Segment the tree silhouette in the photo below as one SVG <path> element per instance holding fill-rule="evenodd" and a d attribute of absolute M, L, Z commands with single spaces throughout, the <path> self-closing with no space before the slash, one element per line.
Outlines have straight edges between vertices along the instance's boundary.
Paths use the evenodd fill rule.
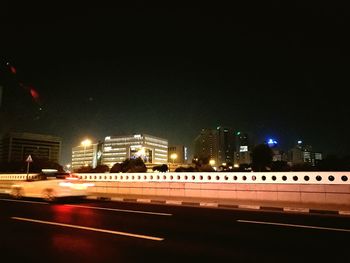
<path fill-rule="evenodd" d="M 122 162 L 123 163 L 118 163 L 114 164 L 112 168 L 110 170 L 111 173 L 121 172 L 125 173 L 130 172 L 128 173 L 147 172 L 147 168 L 143 160 L 139 157 L 140 158 L 132 159 L 127 159 Z"/>
<path fill-rule="evenodd" d="M 254 147 L 254 148 L 252 152 L 252 167 L 253 171 L 267 171 L 271 169 L 271 165 L 273 156 L 273 152 L 270 147 L 266 144 L 259 144 Z"/>
<path fill-rule="evenodd" d="M 166 164 L 161 164 L 163 165 L 158 165 L 153 167 L 152 169 L 153 171 L 166 172 L 170 169 L 168 167 Z"/>

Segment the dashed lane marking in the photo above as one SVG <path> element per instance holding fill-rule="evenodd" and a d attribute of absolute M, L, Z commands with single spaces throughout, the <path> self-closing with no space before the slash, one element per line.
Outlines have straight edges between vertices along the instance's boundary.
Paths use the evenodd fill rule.
<path fill-rule="evenodd" d="M 164 239 L 165 238 L 150 236 L 137 234 L 125 232 L 116 231 L 104 229 L 95 228 L 68 224 L 60 223 L 48 221 L 39 220 L 26 218 L 16 217 L 11 217 L 12 219 L 17 220 L 31 222 L 43 224 L 59 226 L 86 230 L 98 232 L 106 233 L 131 237 L 137 238 L 146 239 L 157 241 L 163 241 Z"/>
<path fill-rule="evenodd" d="M 48 202 L 32 201 L 23 200 L 7 199 L 0 199 L 2 201 L 18 202 L 26 203 L 41 204 L 48 204 Z"/>
<path fill-rule="evenodd" d="M 280 226 L 289 227 L 304 228 L 311 229 L 326 230 L 331 231 L 350 232 L 350 229 L 331 228 L 325 227 L 314 226 L 304 225 L 293 224 L 281 223 L 272 222 L 260 221 L 241 220 L 240 219 L 236 222 L 243 223 L 257 224 L 270 225 Z"/>
<path fill-rule="evenodd" d="M 82 208 L 92 209 L 101 210 L 113 211 L 120 212 L 134 213 L 145 214 L 155 215 L 166 216 L 172 216 L 172 214 L 168 213 L 164 213 L 145 211 L 134 210 L 120 209 L 112 208 L 100 207 L 92 206 L 76 205 L 72 205 L 66 204 L 65 206 L 75 207 Z"/>

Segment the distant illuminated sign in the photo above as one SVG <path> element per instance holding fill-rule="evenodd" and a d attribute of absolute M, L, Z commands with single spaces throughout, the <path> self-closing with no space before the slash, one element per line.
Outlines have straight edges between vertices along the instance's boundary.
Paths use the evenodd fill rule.
<path fill-rule="evenodd" d="M 188 160 L 188 152 L 187 147 L 184 147 L 184 159 L 187 160 Z"/>
<path fill-rule="evenodd" d="M 277 141 L 273 139 L 269 138 L 271 139 L 268 139 L 267 144 L 271 147 L 273 147 L 277 145 Z"/>
<path fill-rule="evenodd" d="M 240 146 L 240 152 L 247 152 L 248 150 L 248 146 Z"/>
<path fill-rule="evenodd" d="M 141 134 L 136 134 L 135 133 L 134 138 L 141 138 Z"/>

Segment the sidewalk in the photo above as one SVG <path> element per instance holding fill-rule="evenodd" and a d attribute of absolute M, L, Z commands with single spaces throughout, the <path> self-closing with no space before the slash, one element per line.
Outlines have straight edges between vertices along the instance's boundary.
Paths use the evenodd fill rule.
<path fill-rule="evenodd" d="M 148 196 L 125 194 L 117 194 L 96 193 L 89 195 L 88 199 L 105 200 L 125 202 L 130 202 L 151 203 L 173 205 L 196 206 L 212 208 L 231 209 L 247 209 L 269 211 L 275 211 L 301 213 L 311 213 L 350 216 L 350 205 L 323 204 L 287 202 L 279 201 L 261 201 L 251 200 L 229 199 L 220 199 L 202 198 L 186 197 L 164 196 L 154 196 L 146 195 Z"/>

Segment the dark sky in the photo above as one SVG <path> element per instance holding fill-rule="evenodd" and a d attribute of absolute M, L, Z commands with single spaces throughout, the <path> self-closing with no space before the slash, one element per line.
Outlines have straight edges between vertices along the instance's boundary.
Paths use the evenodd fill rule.
<path fill-rule="evenodd" d="M 30 1 L 24 5 L 10 5 L 11 1 L 5 1 L 0 8 L 0 55 L 1 63 L 0 84 L 3 88 L 2 96 L 0 133 L 12 130 L 53 134 L 63 138 L 62 164 L 70 161 L 71 147 L 79 144 L 86 136 L 96 140 L 112 135 L 135 133 L 147 133 L 168 139 L 170 144 L 190 144 L 202 128 L 214 128 L 221 125 L 252 133 L 260 143 L 269 135 L 279 141 L 282 148 L 288 148 L 300 139 L 313 146 L 315 150 L 343 155 L 350 153 L 350 109 L 348 96 L 349 80 L 349 9 L 329 4 L 308 5 L 303 1 L 288 6 L 277 1 L 226 6 L 205 5 L 192 8 L 180 8 L 170 7 L 152 8 L 135 2 L 133 8 L 119 8 L 97 1 L 92 5 L 75 6 L 62 1 L 36 5 Z M 37 101 L 30 97 L 30 88 L 36 89 L 40 96 Z M 16 75 L 10 72 L 7 62 L 16 68 Z"/>

